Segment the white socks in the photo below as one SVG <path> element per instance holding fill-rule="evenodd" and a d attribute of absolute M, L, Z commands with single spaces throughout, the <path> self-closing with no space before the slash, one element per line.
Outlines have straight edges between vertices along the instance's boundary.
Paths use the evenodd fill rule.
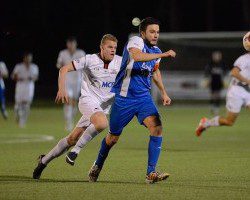
<path fill-rule="evenodd" d="M 67 140 L 67 137 L 66 137 L 62 139 L 61 139 L 55 147 L 47 154 L 42 158 L 42 163 L 46 165 L 52 160 L 57 157 L 58 157 L 67 151 L 69 147 Z"/>
<path fill-rule="evenodd" d="M 211 126 L 215 127 L 219 126 L 219 116 L 217 116 L 213 118 L 208 120 L 205 125 L 207 127 L 211 127 Z"/>
<path fill-rule="evenodd" d="M 100 133 L 94 128 L 96 127 L 92 124 L 91 123 L 83 133 L 81 137 L 78 140 L 76 144 L 72 150 L 71 151 L 71 152 L 75 152 L 75 153 L 79 154 L 79 153 L 84 146 L 86 146 L 87 143 L 91 141 L 94 137 L 98 135 Z"/>

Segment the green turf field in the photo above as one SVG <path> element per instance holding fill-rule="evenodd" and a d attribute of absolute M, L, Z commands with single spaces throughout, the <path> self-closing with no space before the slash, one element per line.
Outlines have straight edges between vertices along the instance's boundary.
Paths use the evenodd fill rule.
<path fill-rule="evenodd" d="M 246 111 L 242 112 L 235 126 L 230 128 L 225 127 L 210 129 L 200 138 L 194 137 L 194 131 L 200 117 L 208 115 L 209 111 L 207 107 L 182 107 L 174 106 L 170 108 L 160 109 L 165 132 L 163 148 L 160 158 L 158 169 L 170 173 L 170 177 L 167 181 L 151 185 L 144 184 L 147 158 L 147 152 L 148 134 L 146 129 L 138 124 L 135 120 L 126 128 L 119 142 L 112 150 L 98 181 L 94 183 L 88 183 L 87 173 L 97 154 L 100 142 L 106 131 L 100 135 L 82 151 L 74 167 L 67 165 L 63 156 L 55 160 L 46 168 L 41 179 L 37 181 L 31 178 L 33 169 L 36 165 L 36 158 L 40 153 L 45 153 L 56 144 L 58 139 L 66 135 L 63 124 L 62 110 L 58 107 L 54 108 L 44 107 L 32 109 L 28 124 L 25 129 L 19 130 L 14 121 L 13 115 L 10 111 L 10 119 L 6 122 L 0 117 L 0 144 L 1 148 L 0 159 L 0 199 L 34 199 L 38 200 L 53 199 L 151 199 L 250 199 L 250 131 L 249 127 L 250 119 L 250 113 Z M 51 141 L 40 141 L 43 134 L 56 137 Z M 41 139 L 50 139 L 48 136 Z"/>

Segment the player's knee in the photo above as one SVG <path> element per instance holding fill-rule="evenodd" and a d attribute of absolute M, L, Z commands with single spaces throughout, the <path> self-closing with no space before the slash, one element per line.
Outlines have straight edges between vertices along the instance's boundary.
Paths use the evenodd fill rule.
<path fill-rule="evenodd" d="M 107 128 L 108 126 L 108 121 L 105 114 L 103 113 L 96 113 L 91 119 L 92 125 L 93 123 L 95 127 L 98 132 L 100 132 Z"/>
<path fill-rule="evenodd" d="M 106 141 L 107 145 L 112 146 L 116 144 L 118 142 L 119 136 L 111 135 L 113 134 L 108 134 L 106 137 Z"/>
<path fill-rule="evenodd" d="M 104 130 L 108 127 L 108 123 L 107 119 L 103 119 L 98 122 L 99 123 L 94 124 L 95 127 L 98 132 L 100 132 Z"/>
<path fill-rule="evenodd" d="M 229 126 L 233 126 L 235 121 L 231 120 L 227 120 L 226 122 L 227 124 L 225 125 Z"/>
<path fill-rule="evenodd" d="M 150 128 L 149 131 L 150 129 L 150 134 L 153 136 L 162 136 L 162 130 L 163 130 L 161 125 L 159 126 L 155 126 Z"/>

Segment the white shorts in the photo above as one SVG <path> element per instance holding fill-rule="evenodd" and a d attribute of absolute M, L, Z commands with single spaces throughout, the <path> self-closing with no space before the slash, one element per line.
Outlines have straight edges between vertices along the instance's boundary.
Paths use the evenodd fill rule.
<path fill-rule="evenodd" d="M 15 91 L 15 102 L 17 103 L 26 102 L 31 103 L 33 101 L 34 91 L 34 84 L 22 83 L 17 83 Z"/>
<path fill-rule="evenodd" d="M 235 113 L 239 113 L 241 109 L 242 106 L 250 106 L 250 92 L 246 91 L 243 87 L 239 86 L 231 86 L 228 91 L 227 93 L 226 102 L 226 107 L 228 111 Z"/>
<path fill-rule="evenodd" d="M 102 108 L 100 102 L 99 102 L 93 98 L 86 97 L 84 98 L 80 98 L 78 103 L 79 111 L 81 112 L 82 116 L 78 122 L 76 126 L 77 127 L 87 127 L 91 124 L 90 119 L 93 114 L 97 112 L 103 112 L 104 114 L 108 114 L 110 109 L 111 105 L 106 108 Z"/>

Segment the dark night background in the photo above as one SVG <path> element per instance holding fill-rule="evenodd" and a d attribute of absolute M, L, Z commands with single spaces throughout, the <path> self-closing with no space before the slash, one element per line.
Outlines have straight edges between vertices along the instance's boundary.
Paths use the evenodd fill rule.
<path fill-rule="evenodd" d="M 20 56 L 24 50 L 29 50 L 33 52 L 34 57 L 34 61 L 40 68 L 40 78 L 36 85 L 36 93 L 35 98 L 42 97 L 53 99 L 56 93 L 57 85 L 57 70 L 55 65 L 59 50 L 65 47 L 65 40 L 68 36 L 73 35 L 77 37 L 80 48 L 84 49 L 88 53 L 94 53 L 98 51 L 100 38 L 106 33 L 113 33 L 119 40 L 118 54 L 122 54 L 122 47 L 127 40 L 129 33 L 138 31 L 130 24 L 133 17 L 143 18 L 149 16 L 157 18 L 162 22 L 161 32 L 195 32 L 218 31 L 245 31 L 250 29 L 250 0 L 186 0 L 136 1 L 102 0 L 98 1 L 94 0 L 90 1 L 78 0 L 54 0 L 12 1 L 1 1 L 0 18 L 0 60 L 4 61 L 11 73 L 15 64 L 20 61 Z M 13 100 L 14 96 L 14 83 L 9 79 L 5 81 L 7 89 L 7 96 L 9 100 Z"/>

